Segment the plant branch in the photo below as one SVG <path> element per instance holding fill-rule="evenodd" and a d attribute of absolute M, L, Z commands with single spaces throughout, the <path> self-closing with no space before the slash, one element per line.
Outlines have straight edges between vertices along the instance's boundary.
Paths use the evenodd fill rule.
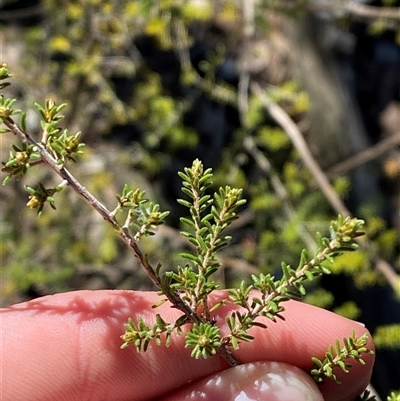
<path fill-rule="evenodd" d="M 65 183 L 79 195 L 93 208 L 102 216 L 105 221 L 111 225 L 119 236 L 138 260 L 139 264 L 143 267 L 153 283 L 162 292 L 175 308 L 183 312 L 191 322 L 199 324 L 204 322 L 195 311 L 174 291 L 165 291 L 153 268 L 146 257 L 141 251 L 136 241 L 129 233 L 126 227 L 122 227 L 116 220 L 113 214 L 99 201 L 66 169 L 64 165 L 58 165 L 56 159 L 51 156 L 43 144 L 36 142 L 29 134 L 22 131 L 19 127 L 10 117 L 3 119 L 3 124 L 16 136 L 22 141 L 34 145 L 42 158 L 43 163 L 47 165 L 58 175 L 63 179 L 63 183 Z M 221 345 L 217 351 L 231 366 L 237 366 L 239 363 L 233 356 L 225 345 Z"/>
<path fill-rule="evenodd" d="M 305 264 L 299 269 L 297 269 L 293 275 L 287 280 L 283 281 L 272 291 L 263 299 L 263 304 L 259 304 L 253 309 L 252 314 L 254 317 L 258 316 L 263 308 L 271 301 L 275 298 L 285 294 L 286 289 L 291 286 L 300 279 L 305 276 L 305 271 L 309 271 L 319 265 L 328 258 L 326 256 L 333 252 L 340 247 L 340 242 L 336 239 L 332 239 L 329 243 L 322 251 L 318 252 L 312 260 Z"/>

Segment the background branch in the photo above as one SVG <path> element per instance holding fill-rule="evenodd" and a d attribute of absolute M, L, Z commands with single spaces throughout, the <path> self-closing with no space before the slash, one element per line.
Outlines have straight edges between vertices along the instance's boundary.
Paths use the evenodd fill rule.
<path fill-rule="evenodd" d="M 329 178 L 334 178 L 335 176 L 342 175 L 358 167 L 383 155 L 387 152 L 393 149 L 394 146 L 400 145 L 400 132 L 397 133 L 388 137 L 382 140 L 378 143 L 359 153 L 330 168 L 326 173 Z"/>
<path fill-rule="evenodd" d="M 366 21 L 372 21 L 379 18 L 390 19 L 400 21 L 400 7 L 379 7 L 356 3 L 349 1 L 344 2 L 340 1 L 334 2 L 327 0 L 321 0 L 317 1 L 313 1 L 309 7 L 312 11 L 330 11 L 349 14 L 354 19 Z"/>
<path fill-rule="evenodd" d="M 301 133 L 296 125 L 284 109 L 270 99 L 256 82 L 252 82 L 250 86 L 252 92 L 259 97 L 269 114 L 283 129 L 289 137 L 295 147 L 298 151 L 305 165 L 313 175 L 314 179 L 328 201 L 331 205 L 335 212 L 344 216 L 351 216 L 350 212 L 341 200 L 330 183 L 327 177 L 313 156 L 308 146 Z"/>
<path fill-rule="evenodd" d="M 335 191 L 326 175 L 321 168 L 313 156 L 304 138 L 294 122 L 282 107 L 272 101 L 256 82 L 251 82 L 250 87 L 252 92 L 259 97 L 269 114 L 287 134 L 295 147 L 298 151 L 305 165 L 312 174 L 318 186 L 336 213 L 346 216 L 351 216 L 350 212 Z M 393 267 L 384 259 L 374 255 L 374 245 L 364 238 L 360 241 L 360 245 L 370 253 L 374 259 L 377 270 L 381 272 L 396 294 L 399 293 L 399 285 L 400 279 Z"/>

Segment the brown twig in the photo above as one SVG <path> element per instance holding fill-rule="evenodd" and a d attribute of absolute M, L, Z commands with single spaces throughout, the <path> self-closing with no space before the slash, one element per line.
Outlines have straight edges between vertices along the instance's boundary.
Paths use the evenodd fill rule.
<path fill-rule="evenodd" d="M 335 11 L 348 14 L 355 19 L 366 21 L 374 20 L 379 18 L 395 20 L 400 21 L 400 7 L 379 7 L 362 4 L 356 4 L 353 2 L 348 1 L 344 2 L 336 2 L 319 0 L 318 2 L 313 2 L 309 5 L 309 9 L 313 11 L 325 10 L 328 11 Z"/>
<path fill-rule="evenodd" d="M 400 132 L 385 138 L 375 145 L 343 161 L 329 169 L 326 173 L 329 178 L 333 178 L 336 176 L 345 174 L 353 169 L 358 167 L 383 155 L 387 152 L 393 149 L 394 146 L 400 145 Z"/>
<path fill-rule="evenodd" d="M 268 96 L 263 92 L 261 88 L 257 83 L 253 82 L 250 87 L 253 93 L 259 97 L 269 114 L 283 129 L 289 137 L 295 147 L 299 152 L 304 163 L 313 175 L 316 182 L 326 198 L 336 212 L 345 216 L 349 216 L 350 213 L 337 194 L 330 183 L 327 177 L 318 164 L 312 154 L 307 144 L 297 126 L 283 108 L 270 100 Z"/>
<path fill-rule="evenodd" d="M 349 2 L 343 6 L 344 10 L 355 18 L 372 19 L 380 18 L 389 19 L 400 20 L 400 7 L 381 7 L 371 6 L 363 4 L 356 4 L 353 2 Z"/>

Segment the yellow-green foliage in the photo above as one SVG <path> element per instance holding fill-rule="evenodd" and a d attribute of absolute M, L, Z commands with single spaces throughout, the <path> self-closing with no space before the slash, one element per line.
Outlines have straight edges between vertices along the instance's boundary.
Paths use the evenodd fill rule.
<path fill-rule="evenodd" d="M 396 391 L 392 391 L 388 397 L 387 396 L 387 401 L 400 401 L 400 390 Z"/>
<path fill-rule="evenodd" d="M 367 223 L 366 230 L 367 228 L 368 237 L 372 239 L 377 247 L 379 254 L 386 258 L 390 259 L 394 257 L 396 253 L 396 245 L 399 241 L 399 235 L 395 228 L 388 228 L 386 220 L 376 216 L 372 216 L 367 219 Z"/>
<path fill-rule="evenodd" d="M 308 292 L 304 299 L 305 302 L 310 304 L 316 306 L 327 309 L 330 308 L 334 301 L 334 297 L 332 293 L 321 288 L 317 288 L 317 289 L 311 292 Z"/>
<path fill-rule="evenodd" d="M 290 80 L 274 88 L 270 93 L 271 99 L 279 103 L 288 103 L 291 114 L 297 114 L 309 111 L 310 105 L 309 98 L 307 92 L 303 91 L 299 86 L 298 81 Z"/>
<path fill-rule="evenodd" d="M 377 328 L 373 336 L 375 344 L 377 348 L 390 349 L 400 349 L 400 324 L 391 324 L 389 325 L 381 326 Z"/>
<path fill-rule="evenodd" d="M 346 257 L 343 255 L 338 257 L 333 266 L 332 270 L 334 274 L 345 274 L 351 277 L 358 288 L 361 289 L 384 283 L 383 279 L 370 262 L 370 258 L 368 254 L 362 251 L 356 251 Z"/>
<path fill-rule="evenodd" d="M 361 314 L 361 310 L 354 301 L 348 301 L 333 309 L 334 312 L 340 315 L 353 320 L 357 319 Z"/>
<path fill-rule="evenodd" d="M 260 146 L 264 146 L 271 151 L 277 151 L 286 148 L 290 147 L 290 140 L 286 134 L 281 128 L 277 127 L 262 126 L 258 132 L 257 131 L 257 136 L 258 142 Z"/>
<path fill-rule="evenodd" d="M 264 109 L 263 105 L 261 101 L 258 97 L 251 97 L 249 100 L 248 109 L 247 113 L 245 117 L 245 124 L 246 128 L 251 129 L 255 128 L 256 127 L 263 122 L 264 116 Z"/>

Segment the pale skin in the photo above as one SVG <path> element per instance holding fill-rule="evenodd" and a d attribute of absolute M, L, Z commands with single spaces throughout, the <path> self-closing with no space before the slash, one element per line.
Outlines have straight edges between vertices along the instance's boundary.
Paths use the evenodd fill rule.
<path fill-rule="evenodd" d="M 167 303 L 156 309 L 150 307 L 161 298 L 153 292 L 117 291 L 78 291 L 49 296 L 1 309 L 1 401 L 148 401 L 152 400 L 175 401 L 191 400 L 228 401 L 234 400 L 305 401 L 353 401 L 369 383 L 374 359 L 374 355 L 365 355 L 365 366 L 354 362 L 350 374 L 339 373 L 342 384 L 338 385 L 328 380 L 321 386 L 315 385 L 306 373 L 312 368 L 311 356 L 323 357 L 329 345 L 339 338 L 348 337 L 354 329 L 358 337 L 368 331 L 360 324 L 318 308 L 294 301 L 285 302 L 284 321 L 272 322 L 264 319 L 268 329 L 251 329 L 256 341 L 241 344 L 241 348 L 233 353 L 242 365 L 232 369 L 219 355 L 206 359 L 192 359 L 182 337 L 174 337 L 170 347 L 151 345 L 146 353 L 137 353 L 134 347 L 121 350 L 123 327 L 128 318 L 142 316 L 149 324 L 153 321 L 155 313 L 160 313 L 165 320 L 173 321 L 181 314 Z M 225 334 L 224 316 L 235 307 L 229 304 L 215 311 L 216 322 Z M 212 299 L 216 301 L 225 294 L 219 291 Z M 367 346 L 374 348 L 371 340 Z"/>

